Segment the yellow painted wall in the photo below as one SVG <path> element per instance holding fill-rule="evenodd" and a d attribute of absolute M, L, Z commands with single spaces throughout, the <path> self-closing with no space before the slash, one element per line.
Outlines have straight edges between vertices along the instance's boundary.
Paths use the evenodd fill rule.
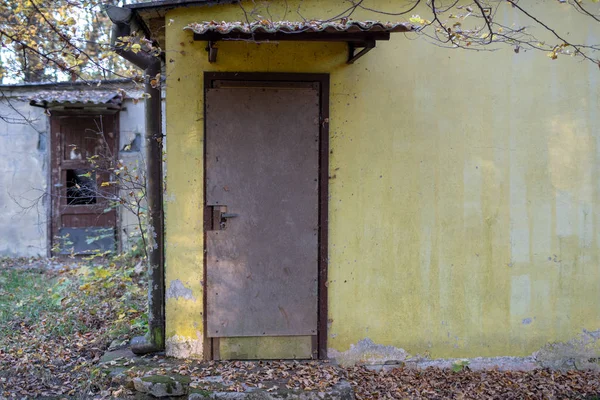
<path fill-rule="evenodd" d="M 243 20 L 239 6 L 171 9 L 166 16 L 167 114 L 167 289 L 178 279 L 167 298 L 167 353 L 182 357 L 202 354 L 202 293 L 203 71 L 278 72 L 318 72 L 331 74 L 330 169 L 329 262 L 329 348 L 343 352 L 363 338 L 435 357 L 458 357 L 531 354 L 549 341 L 570 339 L 583 331 L 600 329 L 600 240 L 599 121 L 597 116 L 600 72 L 597 67 L 562 57 L 553 62 L 539 52 L 514 53 L 509 48 L 494 53 L 447 50 L 397 34 L 351 66 L 344 63 L 348 52 L 344 44 L 308 43 L 255 44 L 240 42 L 220 42 L 217 64 L 208 64 L 205 42 L 193 42 L 191 32 L 181 29 L 189 23 L 207 20 Z M 547 7 L 539 10 L 547 21 L 560 21 L 561 29 L 590 36 L 595 35 L 573 11 L 562 16 Z M 300 6 L 304 17 L 328 18 L 343 8 L 340 1 L 305 1 Z M 295 1 L 273 2 L 259 13 L 275 20 L 297 18 Z M 397 3 L 372 0 L 373 5 L 384 8 Z M 365 11 L 353 18 L 382 19 Z M 503 17 L 510 23 L 515 17 L 509 9 Z"/>

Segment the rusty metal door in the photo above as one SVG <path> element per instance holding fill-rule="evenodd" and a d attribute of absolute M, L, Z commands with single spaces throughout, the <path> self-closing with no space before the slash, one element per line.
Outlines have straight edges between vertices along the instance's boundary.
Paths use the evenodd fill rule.
<path fill-rule="evenodd" d="M 88 254 L 116 249 L 116 211 L 113 203 L 116 187 L 110 181 L 111 177 L 110 168 L 114 167 L 116 159 L 116 145 L 118 141 L 117 115 L 71 115 L 69 116 L 52 116 L 51 121 L 51 144 L 52 246 L 54 254 Z"/>
<path fill-rule="evenodd" d="M 318 235 L 319 89 L 307 84 L 303 87 L 247 87 L 211 88 L 206 91 L 206 203 L 210 223 L 206 233 L 207 269 L 207 334 L 211 338 L 254 337 L 291 337 L 314 338 L 317 333 L 318 283 Z M 297 358 L 312 357 L 310 353 Z"/>

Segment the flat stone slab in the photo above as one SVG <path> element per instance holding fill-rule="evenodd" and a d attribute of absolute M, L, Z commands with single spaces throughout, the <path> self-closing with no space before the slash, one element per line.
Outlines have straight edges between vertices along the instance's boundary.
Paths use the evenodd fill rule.
<path fill-rule="evenodd" d="M 137 377 L 132 379 L 135 390 L 142 393 L 146 393 L 158 398 L 167 397 L 177 397 L 186 395 L 189 391 L 189 378 L 185 379 L 181 377 L 155 375 L 151 376 Z"/>

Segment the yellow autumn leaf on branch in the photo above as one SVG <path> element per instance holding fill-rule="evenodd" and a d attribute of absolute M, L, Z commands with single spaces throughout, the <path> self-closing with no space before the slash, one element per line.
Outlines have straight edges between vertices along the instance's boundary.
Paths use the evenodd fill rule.
<path fill-rule="evenodd" d="M 426 20 L 422 18 L 418 15 L 414 15 L 409 18 L 410 23 L 411 22 L 417 24 L 425 24 L 426 22 Z"/>

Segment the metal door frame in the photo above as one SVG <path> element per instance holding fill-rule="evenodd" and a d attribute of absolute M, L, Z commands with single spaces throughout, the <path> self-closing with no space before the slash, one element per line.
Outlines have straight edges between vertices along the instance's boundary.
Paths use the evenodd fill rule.
<path fill-rule="evenodd" d="M 301 83 L 319 83 L 320 103 L 319 162 L 318 211 L 319 220 L 318 245 L 318 314 L 317 340 L 313 345 L 313 353 L 317 353 L 319 359 L 327 359 L 327 339 L 328 295 L 327 283 L 328 275 L 328 206 L 329 158 L 329 74 L 289 73 L 247 73 L 225 72 L 204 72 L 204 79 L 204 155 L 206 155 L 207 132 L 206 123 L 206 95 L 207 89 L 212 88 L 215 81 L 233 81 L 238 86 L 256 87 L 257 82 L 267 82 L 278 87 L 293 87 Z M 218 347 L 212 342 L 216 340 L 207 336 L 207 291 L 203 290 L 204 353 L 204 359 L 209 360 L 215 359 Z M 206 255 L 206 233 L 207 227 L 205 223 L 203 233 L 204 237 L 203 262 L 204 285 L 206 285 L 207 268 Z M 204 157 L 204 174 L 203 179 L 204 191 L 203 208 L 206 204 L 206 157 Z M 204 222 L 213 217 L 204 212 Z"/>

